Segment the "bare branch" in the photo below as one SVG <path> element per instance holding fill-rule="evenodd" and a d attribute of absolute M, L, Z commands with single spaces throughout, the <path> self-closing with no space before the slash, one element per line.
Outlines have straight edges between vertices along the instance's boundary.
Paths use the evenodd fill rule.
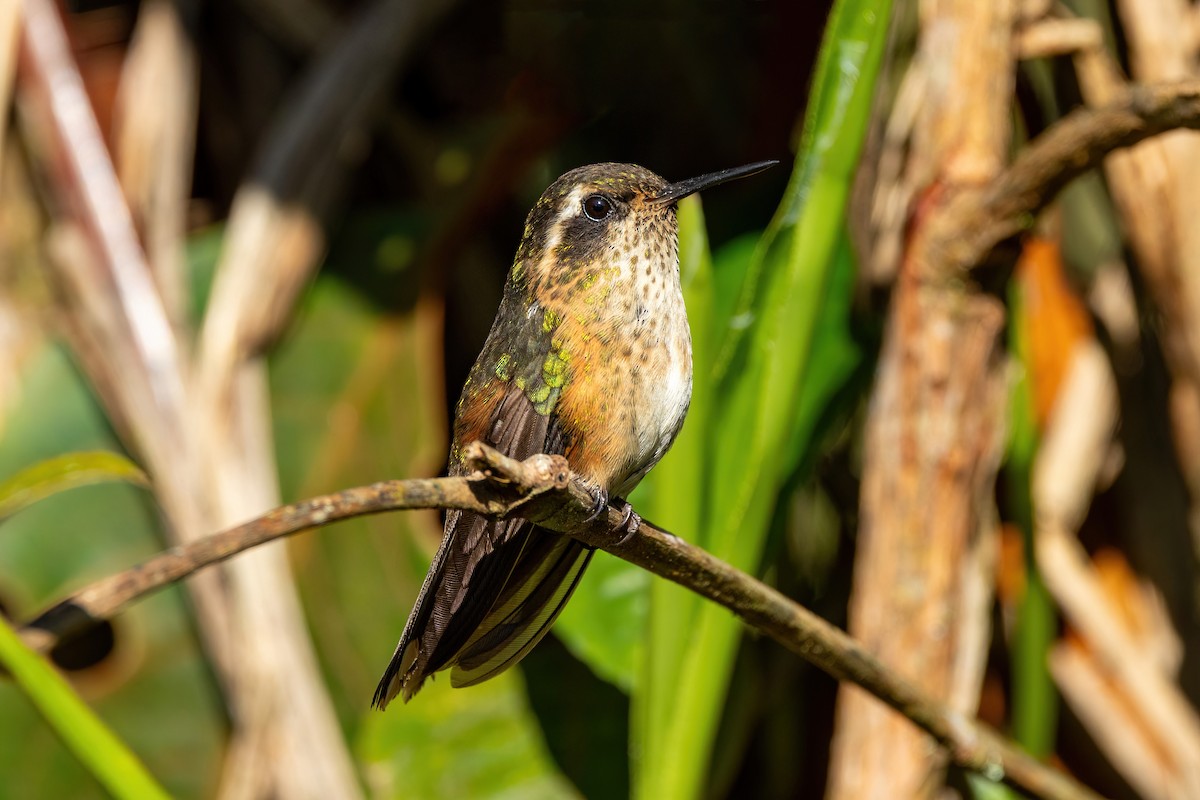
<path fill-rule="evenodd" d="M 1046 131 L 1019 154 L 1011 165 L 979 192 L 962 193 L 937 221 L 937 229 L 931 232 L 929 267 L 933 276 L 949 277 L 979 265 L 996 244 L 1029 228 L 1035 216 L 1073 179 L 1098 166 L 1110 152 L 1136 144 L 1165 131 L 1180 128 L 1200 128 L 1200 80 L 1190 80 L 1161 84 L 1133 85 L 1103 107 L 1076 111 Z"/>
<path fill-rule="evenodd" d="M 857 641 L 781 593 L 668 532 L 644 521 L 631 536 L 624 529 L 624 512 L 610 507 L 604 515 L 591 520 L 593 497 L 561 456 L 536 455 L 522 462 L 476 442 L 467 448 L 467 459 L 478 471 L 467 477 L 386 481 L 284 506 L 243 525 L 167 551 L 130 570 L 96 582 L 52 607 L 23 629 L 25 640 L 43 651 L 60 638 L 98 619 L 109 617 L 145 595 L 250 548 L 298 532 L 353 517 L 401 509 L 460 508 L 494 516 L 517 514 L 615 555 L 727 607 L 751 625 L 836 678 L 859 685 L 901 713 L 943 745 L 956 765 L 1008 782 L 1038 797 L 1065 800 L 1096 797 L 1089 789 L 1023 753 L 990 728 L 927 697 L 907 681 L 889 671 Z"/>

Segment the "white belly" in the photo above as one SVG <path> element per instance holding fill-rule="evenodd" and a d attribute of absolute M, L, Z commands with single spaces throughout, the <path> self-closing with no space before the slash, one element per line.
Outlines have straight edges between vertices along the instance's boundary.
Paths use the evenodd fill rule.
<path fill-rule="evenodd" d="M 633 373 L 633 428 L 632 434 L 638 443 L 638 452 L 631 466 L 631 473 L 618 492 L 621 497 L 627 494 L 662 457 L 666 453 L 681 429 L 690 403 L 693 373 L 690 334 L 685 324 L 668 340 L 649 341 L 646 345 L 650 350 L 650 357 Z"/>

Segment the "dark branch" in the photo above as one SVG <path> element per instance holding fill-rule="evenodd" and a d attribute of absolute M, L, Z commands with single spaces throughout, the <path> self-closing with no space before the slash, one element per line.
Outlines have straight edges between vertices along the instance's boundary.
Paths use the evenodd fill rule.
<path fill-rule="evenodd" d="M 928 274 L 934 277 L 954 277 L 980 264 L 997 244 L 1028 229 L 1036 216 L 1069 182 L 1100 165 L 1113 150 L 1129 147 L 1165 131 L 1181 128 L 1200 128 L 1200 81 L 1190 80 L 1176 83 L 1133 85 L 1106 106 L 1072 112 L 1023 149 L 1007 169 L 979 191 L 964 193 L 937 219 L 930 232 Z"/>
<path fill-rule="evenodd" d="M 891 673 L 855 640 L 782 594 L 653 524 L 643 522 L 634 535 L 626 536 L 624 512 L 611 508 L 597 519 L 589 520 L 594 498 L 561 456 L 536 455 L 525 461 L 514 461 L 481 443 L 467 447 L 467 460 L 479 471 L 468 477 L 388 481 L 291 504 L 243 525 L 167 551 L 134 568 L 92 584 L 42 614 L 21 632 L 30 644 L 44 651 L 60 639 L 99 619 L 109 618 L 142 596 L 247 549 L 293 533 L 353 517 L 401 509 L 460 508 L 496 516 L 516 514 L 607 551 L 727 607 L 751 625 L 836 678 L 857 684 L 913 721 L 946 748 L 956 765 L 1008 782 L 1038 797 L 1065 800 L 1096 797 L 1085 787 L 1023 753 L 990 728 L 927 697 L 907 681 Z"/>

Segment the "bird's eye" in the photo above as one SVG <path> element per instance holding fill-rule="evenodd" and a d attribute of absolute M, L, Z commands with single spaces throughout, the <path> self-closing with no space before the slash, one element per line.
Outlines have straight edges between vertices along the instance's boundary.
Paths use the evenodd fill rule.
<path fill-rule="evenodd" d="M 611 201 L 605 196 L 598 194 L 593 194 L 586 197 L 583 201 L 583 210 L 585 215 L 590 219 L 594 221 L 601 221 L 608 217 L 613 211 L 613 206 Z"/>

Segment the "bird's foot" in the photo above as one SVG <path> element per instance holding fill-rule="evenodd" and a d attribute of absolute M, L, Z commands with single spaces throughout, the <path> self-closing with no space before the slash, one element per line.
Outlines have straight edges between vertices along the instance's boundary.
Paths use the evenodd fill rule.
<path fill-rule="evenodd" d="M 614 498 L 612 504 L 622 509 L 623 516 L 622 523 L 612 532 L 621 536 L 615 543 L 616 546 L 623 546 L 635 536 L 639 530 L 642 520 L 630 503 L 622 498 Z M 594 507 L 586 522 L 592 522 L 599 518 L 608 508 L 610 501 L 609 493 L 601 487 L 596 486 L 593 490 Z"/>
<path fill-rule="evenodd" d="M 609 502 L 609 493 L 602 487 L 596 485 L 593 489 L 593 496 L 594 504 L 591 513 L 585 521 L 589 523 L 599 518 L 607 509 Z"/>
<path fill-rule="evenodd" d="M 621 537 L 614 545 L 618 547 L 623 546 L 629 542 L 639 531 L 642 520 L 640 516 L 635 511 L 632 504 L 622 498 L 617 498 L 615 502 L 619 503 L 624 506 L 623 511 L 624 516 L 622 522 L 616 531 L 622 533 Z"/>

